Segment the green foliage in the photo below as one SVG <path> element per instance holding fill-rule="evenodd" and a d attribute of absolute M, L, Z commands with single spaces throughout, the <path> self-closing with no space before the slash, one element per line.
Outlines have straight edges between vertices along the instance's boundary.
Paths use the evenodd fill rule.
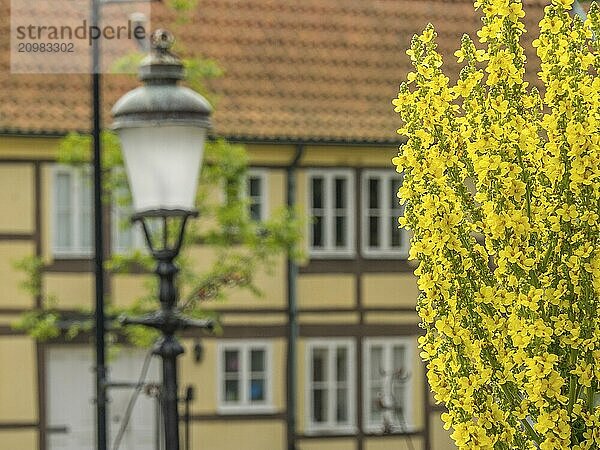
<path fill-rule="evenodd" d="M 60 328 L 58 324 L 60 317 L 58 313 L 46 310 L 37 310 L 31 312 L 25 313 L 17 322 L 13 324 L 13 328 L 20 331 L 25 331 L 32 337 L 37 340 L 43 341 L 55 338 L 61 335 Z"/>
<path fill-rule="evenodd" d="M 175 11 L 181 14 L 191 12 L 198 4 L 198 0 L 169 0 L 168 3 L 169 7 Z"/>
<path fill-rule="evenodd" d="M 42 277 L 41 273 L 43 268 L 43 262 L 41 258 L 34 255 L 30 255 L 18 260 L 13 263 L 14 268 L 23 272 L 26 276 L 25 280 L 19 285 L 22 289 L 33 297 L 36 298 L 41 296 L 42 282 Z"/>

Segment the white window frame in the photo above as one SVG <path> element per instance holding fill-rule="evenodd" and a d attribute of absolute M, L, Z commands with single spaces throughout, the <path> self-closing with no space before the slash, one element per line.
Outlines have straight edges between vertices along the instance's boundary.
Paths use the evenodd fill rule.
<path fill-rule="evenodd" d="M 314 435 L 331 433 L 342 434 L 353 434 L 357 433 L 356 420 L 356 382 L 355 371 L 356 349 L 354 339 L 348 338 L 338 339 L 316 338 L 306 340 L 305 364 L 306 368 L 305 380 L 306 384 L 305 393 L 305 413 L 306 433 Z M 327 421 L 323 423 L 316 423 L 312 420 L 313 402 L 312 390 L 313 362 L 313 355 L 314 349 L 328 349 L 328 379 L 326 380 L 328 393 L 328 410 L 329 416 Z M 336 364 L 335 358 L 336 350 L 341 347 L 346 348 L 348 357 L 347 377 L 348 391 L 348 408 L 347 415 L 348 419 L 346 423 L 338 423 L 335 419 L 337 398 L 330 394 L 337 391 L 337 385 L 335 368 Z"/>
<path fill-rule="evenodd" d="M 247 170 L 243 193 L 245 198 L 248 202 L 248 216 L 251 217 L 251 210 L 250 208 L 252 200 L 249 188 L 249 178 L 256 178 L 260 180 L 260 192 L 258 198 L 261 209 L 261 212 L 259 220 L 262 221 L 266 220 L 269 215 L 268 206 L 268 199 L 267 195 L 268 191 L 268 185 L 267 187 L 268 178 L 267 169 L 261 169 L 253 168 Z"/>
<path fill-rule="evenodd" d="M 92 237 L 89 247 L 84 247 L 81 243 L 82 238 L 81 207 L 81 196 L 84 191 L 82 188 L 82 183 L 87 182 L 92 183 L 91 170 L 90 166 L 76 167 L 60 164 L 54 166 L 52 172 L 52 206 L 51 210 L 52 240 L 52 252 L 55 257 L 62 258 L 90 258 L 93 254 L 93 230 L 89 229 Z M 62 174 L 70 175 L 70 190 L 71 194 L 70 215 L 70 219 L 72 231 L 71 242 L 69 247 L 60 248 L 58 245 L 58 220 L 57 215 L 58 201 L 57 177 Z M 93 227 L 93 199 L 90 197 L 90 223 Z M 93 196 L 93 185 L 90 191 Z M 84 180 L 89 176 L 89 180 Z"/>
<path fill-rule="evenodd" d="M 391 194 L 387 188 L 390 181 L 394 179 L 399 179 L 402 181 L 403 176 L 392 170 L 380 169 L 368 169 L 362 171 L 361 178 L 361 196 L 362 202 L 361 225 L 362 225 L 361 248 L 362 254 L 367 258 L 400 258 L 405 259 L 409 257 L 410 237 L 408 231 L 404 229 L 400 229 L 402 243 L 400 247 L 392 247 L 391 242 L 391 218 L 397 218 L 390 207 L 392 199 L 390 198 Z M 380 209 L 378 207 L 381 227 L 380 234 L 380 244 L 377 248 L 369 246 L 369 185 L 368 181 L 371 177 L 379 180 L 380 184 Z M 398 207 L 404 214 L 404 207 L 399 205 Z"/>
<path fill-rule="evenodd" d="M 393 426 L 392 432 L 413 432 L 416 428 L 414 422 L 413 400 L 411 396 L 415 388 L 415 382 L 413 370 L 413 365 L 416 342 L 414 337 L 389 337 L 367 338 L 363 340 L 363 427 L 365 432 L 374 433 L 382 433 L 383 420 L 378 421 L 374 421 L 371 415 L 370 406 L 371 402 L 376 400 L 371 398 L 371 385 L 370 381 L 371 361 L 371 348 L 376 345 L 383 347 L 383 353 L 384 371 L 390 373 L 393 369 L 393 347 L 402 345 L 405 349 L 405 354 L 407 373 L 408 377 L 404 391 L 404 397 L 402 401 L 404 424 L 398 424 L 390 411 L 383 412 Z M 384 401 L 390 401 L 390 386 L 384 388 Z"/>
<path fill-rule="evenodd" d="M 275 410 L 273 403 L 273 394 L 272 390 L 273 382 L 273 378 L 272 343 L 265 340 L 228 340 L 217 343 L 217 412 L 220 414 L 256 414 L 273 413 Z M 224 356 L 226 350 L 237 350 L 240 354 L 240 400 L 234 403 L 225 401 L 225 385 Z M 250 352 L 253 350 L 264 350 L 265 354 L 265 400 L 262 402 L 250 402 L 250 395 L 248 387 L 251 379 L 250 368 Z"/>
<path fill-rule="evenodd" d="M 309 218 L 307 226 L 307 241 L 310 257 L 315 258 L 353 258 L 355 255 L 355 203 L 352 198 L 355 194 L 355 175 L 353 169 L 337 169 L 329 168 L 327 169 L 309 169 L 306 174 L 307 186 L 307 195 L 306 202 Z M 346 191 L 347 229 L 347 238 L 345 247 L 339 247 L 335 246 L 335 237 L 334 226 L 335 210 L 333 206 L 334 200 L 334 178 L 342 176 L 346 179 L 347 187 Z M 324 244 L 323 248 L 316 248 L 312 247 L 313 237 L 312 224 L 312 200 L 313 196 L 312 187 L 312 181 L 313 177 L 322 177 L 324 182 L 324 195 L 323 199 L 324 221 Z"/>
<path fill-rule="evenodd" d="M 118 205 L 113 197 L 111 212 L 111 220 L 112 254 L 126 254 L 135 250 L 146 251 L 146 243 L 144 234 L 140 222 L 131 223 L 129 229 L 123 229 L 122 224 L 123 219 L 131 215 L 133 210 L 127 206 Z M 129 247 L 120 245 L 120 237 L 127 232 L 131 233 L 132 243 Z"/>

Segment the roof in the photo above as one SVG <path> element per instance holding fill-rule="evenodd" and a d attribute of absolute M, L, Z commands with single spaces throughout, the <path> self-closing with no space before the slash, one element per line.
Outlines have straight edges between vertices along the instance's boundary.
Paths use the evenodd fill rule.
<path fill-rule="evenodd" d="M 430 22 L 436 26 L 440 51 L 445 55 L 446 72 L 455 79 L 459 69 L 452 54 L 459 47 L 461 34 L 468 32 L 473 36 L 480 23 L 480 13 L 473 10 L 472 0 L 288 0 L 201 0 L 185 25 L 173 25 L 175 18 L 163 3 L 153 5 L 152 28 L 173 26 L 177 38 L 196 54 L 215 59 L 226 72 L 223 78 L 210 83 L 219 100 L 213 122 L 215 134 L 245 140 L 266 140 L 360 142 L 395 142 L 398 120 L 389 102 L 396 96 L 399 83 L 411 68 L 406 52 L 412 35 L 419 32 Z M 55 134 L 90 130 L 90 75 L 11 75 L 9 61 L 9 0 L 0 1 L 0 133 Z M 131 76 L 109 74 L 103 77 L 103 122 L 110 123 L 110 105 L 138 82 Z M 531 46 L 545 0 L 527 0 L 527 28 L 533 30 L 525 38 L 526 48 Z M 529 60 L 535 59 L 533 52 L 528 51 Z"/>

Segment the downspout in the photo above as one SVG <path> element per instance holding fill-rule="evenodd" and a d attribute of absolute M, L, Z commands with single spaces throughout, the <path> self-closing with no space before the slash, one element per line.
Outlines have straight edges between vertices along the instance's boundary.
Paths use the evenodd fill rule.
<path fill-rule="evenodd" d="M 296 401 L 297 379 L 297 353 L 296 349 L 299 332 L 297 305 L 297 285 L 298 265 L 291 259 L 291 255 L 288 252 L 287 263 L 287 287 L 288 318 L 287 363 L 286 367 L 287 375 L 286 396 L 287 412 L 286 416 L 287 426 L 287 450 L 296 450 Z M 297 177 L 296 170 L 305 148 L 304 144 L 297 144 L 294 159 L 287 168 L 287 182 L 286 195 L 287 207 L 293 211 L 296 206 L 296 185 Z"/>

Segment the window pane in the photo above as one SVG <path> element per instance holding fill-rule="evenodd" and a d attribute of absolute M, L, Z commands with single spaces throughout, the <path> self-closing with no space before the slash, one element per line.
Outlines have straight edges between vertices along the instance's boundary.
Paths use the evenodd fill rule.
<path fill-rule="evenodd" d="M 265 370 L 265 350 L 251 350 L 251 372 L 261 372 Z"/>
<path fill-rule="evenodd" d="M 403 346 L 394 346 L 393 351 L 393 367 L 394 371 L 402 370 L 406 372 L 406 348 Z"/>
<path fill-rule="evenodd" d="M 335 221 L 336 227 L 335 231 L 336 243 L 336 247 L 345 247 L 347 243 L 346 226 L 346 218 L 343 216 L 337 216 Z"/>
<path fill-rule="evenodd" d="M 57 213 L 56 228 L 56 246 L 62 249 L 71 247 L 71 238 L 72 234 L 71 219 L 71 215 L 68 213 Z"/>
<path fill-rule="evenodd" d="M 313 219 L 312 234 L 312 247 L 324 247 L 323 240 L 323 231 L 324 223 L 323 218 L 319 216 L 315 216 Z"/>
<path fill-rule="evenodd" d="M 260 378 L 253 378 L 250 383 L 250 401 L 265 401 L 265 383 L 264 379 Z"/>
<path fill-rule="evenodd" d="M 249 177 L 248 180 L 248 190 L 249 196 L 253 197 L 257 197 L 260 196 L 261 192 L 261 181 L 262 181 L 260 177 Z"/>
<path fill-rule="evenodd" d="M 71 222 L 72 219 L 71 214 L 71 201 L 70 174 L 65 174 L 61 173 L 56 175 L 56 219 L 55 228 L 56 246 L 59 248 L 68 248 L 71 244 L 72 229 Z"/>
<path fill-rule="evenodd" d="M 225 380 L 225 400 L 229 402 L 240 401 L 239 390 L 239 380 Z"/>
<path fill-rule="evenodd" d="M 392 385 L 392 400 L 395 408 L 404 408 L 405 406 L 404 401 L 406 392 L 405 389 L 405 381 L 401 380 L 395 379 Z"/>
<path fill-rule="evenodd" d="M 381 390 L 377 387 L 374 387 L 370 389 L 370 402 L 369 409 L 370 417 L 372 422 L 380 422 L 382 419 Z"/>
<path fill-rule="evenodd" d="M 400 188 L 402 184 L 401 180 L 397 178 L 395 178 L 390 180 L 390 209 L 398 209 L 399 207 L 399 199 L 397 196 L 398 191 Z"/>
<path fill-rule="evenodd" d="M 346 422 L 348 419 L 348 392 L 347 388 L 338 388 L 337 391 L 336 414 L 336 418 L 337 422 Z"/>
<path fill-rule="evenodd" d="M 398 218 L 394 216 L 390 218 L 391 241 L 390 241 L 392 246 L 395 247 L 400 247 L 401 245 L 401 231 L 399 227 Z"/>
<path fill-rule="evenodd" d="M 379 179 L 373 178 L 369 178 L 368 183 L 368 189 L 369 195 L 368 208 L 375 209 L 380 208 L 379 189 Z"/>
<path fill-rule="evenodd" d="M 336 377 L 338 382 L 343 382 L 347 381 L 348 377 L 348 367 L 347 348 L 337 348 L 336 363 L 337 373 Z"/>
<path fill-rule="evenodd" d="M 380 238 L 379 233 L 380 235 L 379 217 L 373 216 L 369 216 L 369 247 L 378 247 L 380 244 Z"/>
<path fill-rule="evenodd" d="M 239 352 L 236 350 L 226 350 L 225 353 L 225 369 L 224 367 L 226 373 L 235 373 L 239 371 Z"/>
<path fill-rule="evenodd" d="M 341 209 L 346 208 L 346 178 L 335 178 L 335 208 Z"/>
<path fill-rule="evenodd" d="M 327 416 L 328 394 L 326 390 L 322 389 L 314 389 L 313 392 L 312 412 L 312 416 L 313 422 L 318 423 L 327 421 Z"/>
<path fill-rule="evenodd" d="M 82 174 L 81 188 L 79 194 L 80 212 L 81 216 L 80 227 L 80 234 L 81 238 L 80 243 L 82 249 L 91 249 L 92 245 L 92 188 L 90 174 Z"/>
<path fill-rule="evenodd" d="M 70 209 L 71 195 L 70 181 L 71 177 L 70 174 L 63 173 L 59 173 L 56 177 L 56 194 L 57 208 L 65 210 L 66 209 Z"/>
<path fill-rule="evenodd" d="M 370 380 L 379 380 L 382 378 L 383 364 L 383 350 L 382 346 L 378 345 L 373 345 L 370 350 Z"/>
<path fill-rule="evenodd" d="M 327 377 L 327 349 L 314 349 L 312 358 L 313 372 L 313 382 L 319 382 L 326 381 Z"/>
<path fill-rule="evenodd" d="M 251 201 L 250 208 L 250 216 L 251 220 L 256 221 L 260 221 L 262 218 L 261 210 L 261 206 L 260 204 L 253 201 Z"/>
<path fill-rule="evenodd" d="M 324 208 L 323 201 L 323 177 L 312 177 L 312 208 Z"/>

